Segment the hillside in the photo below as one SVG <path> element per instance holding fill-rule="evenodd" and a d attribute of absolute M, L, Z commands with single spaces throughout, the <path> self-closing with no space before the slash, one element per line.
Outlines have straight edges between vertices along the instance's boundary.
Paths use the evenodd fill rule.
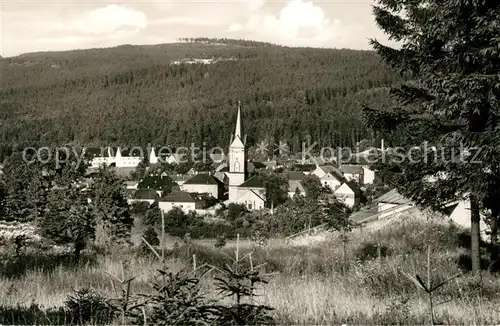
<path fill-rule="evenodd" d="M 198 39 L 190 42 L 144 46 L 123 45 L 115 48 L 35 53 L 26 54 L 1 60 L 2 75 L 0 97 L 0 142 L 3 148 L 13 145 L 34 145 L 45 146 L 75 143 L 86 145 L 110 145 L 131 146 L 148 144 L 174 145 L 206 142 L 208 146 L 226 146 L 233 128 L 237 100 L 242 100 L 244 125 L 250 146 L 264 139 L 286 139 L 294 150 L 301 150 L 300 142 L 308 137 L 322 145 L 347 145 L 367 135 L 360 122 L 360 102 L 379 107 L 388 105 L 387 87 L 400 78 L 382 64 L 374 52 L 366 51 L 282 47 L 264 43 L 246 41 Z"/>

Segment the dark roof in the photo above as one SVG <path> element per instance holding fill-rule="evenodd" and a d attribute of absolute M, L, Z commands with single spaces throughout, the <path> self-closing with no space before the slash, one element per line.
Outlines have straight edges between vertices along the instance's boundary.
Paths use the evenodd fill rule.
<path fill-rule="evenodd" d="M 209 184 L 214 185 L 218 185 L 222 183 L 219 180 L 208 174 L 197 174 L 188 180 L 183 184 L 187 185 L 191 184 L 195 185 L 199 185 L 201 184 L 205 185 Z"/>
<path fill-rule="evenodd" d="M 264 188 L 264 183 L 261 177 L 259 176 L 253 176 L 238 187 L 253 188 Z"/>
<path fill-rule="evenodd" d="M 159 197 L 157 192 L 153 189 L 141 188 L 143 189 L 139 189 L 136 191 L 135 192 L 133 196 L 134 199 L 138 199 L 149 200 L 149 199 L 153 200 L 158 198 Z"/>
<path fill-rule="evenodd" d="M 396 188 L 395 188 L 376 199 L 375 202 L 381 203 L 402 204 L 406 203 L 410 203 L 411 201 L 403 196 L 398 192 Z"/>
<path fill-rule="evenodd" d="M 90 148 L 85 148 L 85 155 L 88 157 L 94 158 L 95 157 L 100 157 L 102 155 L 101 148 L 95 147 L 88 147 Z"/>
<path fill-rule="evenodd" d="M 161 201 L 168 202 L 189 202 L 193 203 L 198 201 L 188 192 L 182 191 L 174 191 L 169 194 L 165 196 L 161 199 Z"/>
<path fill-rule="evenodd" d="M 281 174 L 289 180 L 299 180 L 299 181 L 304 179 L 306 175 L 303 172 L 299 171 L 288 171 Z"/>
<path fill-rule="evenodd" d="M 314 164 L 296 164 L 295 163 L 294 168 L 299 171 L 310 172 L 314 171 L 316 169 L 316 165 Z"/>
<path fill-rule="evenodd" d="M 323 172 L 328 173 L 335 172 L 333 171 L 337 172 L 338 170 L 335 166 L 331 165 L 322 165 L 318 166 Z"/>
<path fill-rule="evenodd" d="M 163 187 L 168 185 L 173 186 L 175 183 L 173 179 L 168 176 L 152 175 L 154 176 L 148 176 L 141 180 L 138 185 L 138 188 L 142 188 L 159 189 Z"/>
<path fill-rule="evenodd" d="M 361 166 L 359 165 L 341 165 L 339 169 L 344 173 L 353 174 L 362 174 L 363 172 L 363 170 Z"/>
<path fill-rule="evenodd" d="M 120 152 L 123 158 L 124 157 L 142 157 L 145 155 L 139 147 L 133 147 L 131 148 L 120 148 Z"/>
<path fill-rule="evenodd" d="M 133 198 L 136 191 L 135 189 L 125 189 L 126 197 L 129 198 Z"/>

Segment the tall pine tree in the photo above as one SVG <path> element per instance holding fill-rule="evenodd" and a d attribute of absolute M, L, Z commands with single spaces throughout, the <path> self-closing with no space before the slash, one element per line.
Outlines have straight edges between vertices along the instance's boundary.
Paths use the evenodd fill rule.
<path fill-rule="evenodd" d="M 124 182 L 118 177 L 115 172 L 107 168 L 101 167 L 98 172 L 98 174 L 92 183 L 91 194 L 93 209 L 97 216 L 97 223 L 101 225 L 109 237 L 111 244 L 125 244 L 129 243 L 131 230 L 134 221 L 130 211 L 125 192 Z"/>
<path fill-rule="evenodd" d="M 397 105 L 390 110 L 376 110 L 365 107 L 365 119 L 369 125 L 383 134 L 392 146 L 401 146 L 407 149 L 417 148 L 412 157 L 397 160 L 389 154 L 379 167 L 394 174 L 394 183 L 400 192 L 422 205 L 440 209 L 446 201 L 468 198 L 471 203 L 471 248 L 472 268 L 474 272 L 480 271 L 479 238 L 480 210 L 492 211 L 492 227 L 497 228 L 499 198 L 490 188 L 499 171 L 500 153 L 498 129 L 495 122 L 499 113 L 500 87 L 500 58 L 499 54 L 500 34 L 500 2 L 493 0 L 378 0 L 374 10 L 376 22 L 393 40 L 401 44 L 401 48 L 390 48 L 372 39 L 372 44 L 383 60 L 410 77 L 410 81 L 390 89 Z"/>

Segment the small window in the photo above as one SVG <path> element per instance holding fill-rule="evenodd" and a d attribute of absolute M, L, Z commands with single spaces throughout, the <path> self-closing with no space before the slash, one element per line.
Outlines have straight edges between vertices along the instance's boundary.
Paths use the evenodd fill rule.
<path fill-rule="evenodd" d="M 250 202 L 248 205 L 248 209 L 251 210 L 252 210 L 252 205 Z"/>

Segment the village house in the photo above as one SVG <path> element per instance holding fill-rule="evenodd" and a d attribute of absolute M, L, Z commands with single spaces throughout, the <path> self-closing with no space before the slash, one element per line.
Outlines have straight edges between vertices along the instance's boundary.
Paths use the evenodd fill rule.
<path fill-rule="evenodd" d="M 378 216 L 379 219 L 389 217 L 395 214 L 409 209 L 415 206 L 413 202 L 403 196 L 395 188 L 376 199 L 375 202 L 377 206 L 378 213 L 382 213 Z"/>
<path fill-rule="evenodd" d="M 167 190 L 171 191 L 174 190 L 180 190 L 180 187 L 176 184 L 174 180 L 168 176 L 163 174 L 161 175 L 151 175 L 144 178 L 138 183 L 137 188 L 140 189 L 152 189 L 157 192 L 159 196 L 163 196 L 162 191 Z"/>
<path fill-rule="evenodd" d="M 288 180 L 289 187 L 288 188 L 288 196 L 292 199 L 295 194 L 299 194 L 304 196 L 306 195 L 306 191 L 302 184 L 301 180 Z"/>
<path fill-rule="evenodd" d="M 172 153 L 172 154 L 165 158 L 165 163 L 173 165 L 177 164 L 186 163 L 187 161 L 187 154 L 183 153 Z"/>
<path fill-rule="evenodd" d="M 134 192 L 130 198 L 129 196 L 128 203 L 130 204 L 134 202 L 138 202 L 142 201 L 147 202 L 151 205 L 156 199 L 157 201 L 160 197 L 159 193 L 153 189 L 149 189 L 143 188 L 144 189 L 139 189 Z"/>
<path fill-rule="evenodd" d="M 375 171 L 371 170 L 370 168 L 366 166 L 362 166 L 363 172 L 362 184 L 364 185 L 373 184 L 375 179 Z"/>
<path fill-rule="evenodd" d="M 343 175 L 348 181 L 353 180 L 357 182 L 358 184 L 362 184 L 363 180 L 363 168 L 359 165 L 346 165 L 342 164 L 339 168 Z"/>
<path fill-rule="evenodd" d="M 126 189 L 138 190 L 138 186 L 139 182 L 137 181 L 125 181 L 125 185 Z"/>
<path fill-rule="evenodd" d="M 103 149 L 99 148 L 85 148 L 85 155 L 88 159 L 91 167 L 96 168 L 100 167 L 101 165 L 112 166 L 118 168 L 136 168 L 139 163 L 144 160 L 139 151 L 131 153 L 128 149 L 124 148 L 119 148 L 108 147 Z"/>
<path fill-rule="evenodd" d="M 212 176 L 208 174 L 201 173 L 193 176 L 188 180 L 181 185 L 181 190 L 186 192 L 195 193 L 206 193 L 217 199 L 222 199 L 224 192 L 224 184 L 219 180 Z"/>
<path fill-rule="evenodd" d="M 187 175 L 175 174 L 170 174 L 169 177 L 180 186 L 182 186 L 185 182 L 191 178 L 191 176 Z"/>
<path fill-rule="evenodd" d="M 175 207 L 179 208 L 186 213 L 188 213 L 191 211 L 196 211 L 204 208 L 204 200 L 196 194 L 192 194 L 188 192 L 184 191 L 174 191 L 160 199 L 158 204 L 160 209 L 165 213 L 169 212 L 171 210 Z"/>
<path fill-rule="evenodd" d="M 345 180 L 344 179 L 341 172 L 335 167 L 331 165 L 325 165 L 319 166 L 311 173 L 319 178 L 322 185 L 328 187 L 334 191 L 340 187 Z"/>
<path fill-rule="evenodd" d="M 294 164 L 292 168 L 292 170 L 302 172 L 307 175 L 313 172 L 316 168 L 316 164 Z"/>
<path fill-rule="evenodd" d="M 351 181 L 347 181 L 340 186 L 334 193 L 337 199 L 342 202 L 347 206 L 352 209 L 352 208 L 359 207 L 361 195 L 361 191 L 355 182 Z"/>

